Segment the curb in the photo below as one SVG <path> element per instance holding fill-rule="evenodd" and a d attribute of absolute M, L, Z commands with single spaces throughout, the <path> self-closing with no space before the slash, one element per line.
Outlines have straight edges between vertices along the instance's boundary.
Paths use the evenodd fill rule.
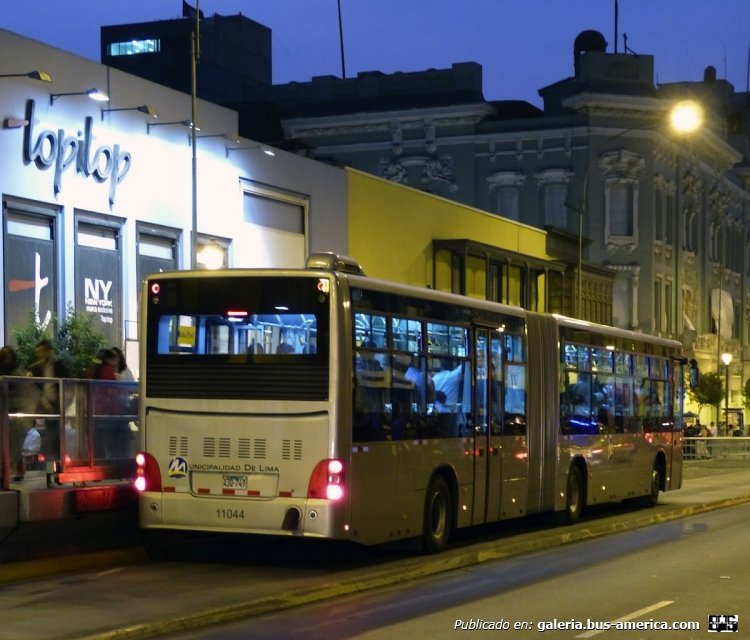
<path fill-rule="evenodd" d="M 134 564 L 147 561 L 148 557 L 145 548 L 136 547 L 128 549 L 120 549 L 65 555 L 55 557 L 8 563 L 0 565 L 0 584 L 4 584 L 84 570 L 89 570 L 126 564 Z"/>
<path fill-rule="evenodd" d="M 205 610 L 156 622 L 139 624 L 79 638 L 79 640 L 135 640 L 163 634 L 180 632 L 200 627 L 224 624 L 251 617 L 403 583 L 466 567 L 527 553 L 544 550 L 571 543 L 605 536 L 654 524 L 666 522 L 750 502 L 750 495 L 706 503 L 699 503 L 675 508 L 658 514 L 638 516 L 625 522 L 596 524 L 576 531 L 561 531 L 524 534 L 523 540 L 513 542 L 503 538 L 501 546 L 497 541 L 480 543 L 463 550 L 449 551 L 436 556 L 421 556 L 406 563 L 399 561 L 399 566 L 373 570 L 361 579 L 351 579 L 294 592 L 281 596 L 271 596 L 224 607 Z"/>

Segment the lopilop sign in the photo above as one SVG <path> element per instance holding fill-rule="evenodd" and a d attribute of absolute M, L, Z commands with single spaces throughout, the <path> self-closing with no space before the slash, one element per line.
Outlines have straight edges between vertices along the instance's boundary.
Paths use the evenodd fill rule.
<path fill-rule="evenodd" d="M 62 190 L 63 173 L 73 164 L 78 173 L 102 183 L 109 182 L 109 202 L 111 206 L 115 203 L 117 187 L 127 174 L 131 166 L 132 157 L 130 152 L 121 149 L 119 143 L 111 146 L 103 145 L 94 148 L 93 118 L 89 116 L 85 118 L 83 131 L 78 131 L 76 136 L 67 134 L 64 129 L 53 130 L 45 129 L 38 132 L 34 129 L 35 100 L 27 100 L 24 131 L 23 154 L 25 164 L 34 163 L 39 169 L 46 170 L 54 166 L 54 191 L 57 196 Z"/>

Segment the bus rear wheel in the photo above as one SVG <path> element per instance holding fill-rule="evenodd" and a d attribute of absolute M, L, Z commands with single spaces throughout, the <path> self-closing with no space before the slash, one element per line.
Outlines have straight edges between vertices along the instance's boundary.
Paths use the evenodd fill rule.
<path fill-rule="evenodd" d="M 579 521 L 583 509 L 585 500 L 583 480 L 579 466 L 573 465 L 570 469 L 568 474 L 566 486 L 566 502 L 564 511 L 560 513 L 559 518 L 562 524 L 573 524 Z"/>
<path fill-rule="evenodd" d="M 657 506 L 659 498 L 659 494 L 661 487 L 661 474 L 659 466 L 655 462 L 654 464 L 650 479 L 650 492 L 639 500 L 639 505 L 646 507 L 653 507 Z"/>
<path fill-rule="evenodd" d="M 453 517 L 451 505 L 451 492 L 446 482 L 441 476 L 435 476 L 428 485 L 425 501 L 422 542 L 426 553 L 440 553 L 447 547 L 453 526 Z"/>

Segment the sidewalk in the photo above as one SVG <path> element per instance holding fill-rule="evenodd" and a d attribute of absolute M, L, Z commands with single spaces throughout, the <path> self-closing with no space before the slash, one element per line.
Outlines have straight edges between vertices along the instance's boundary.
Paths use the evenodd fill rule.
<path fill-rule="evenodd" d="M 151 586 L 162 592 L 172 608 L 167 610 L 153 606 L 153 602 L 128 601 L 127 610 L 87 610 L 86 617 L 72 617 L 66 622 L 65 637 L 84 637 L 90 640 L 142 638 L 191 628 L 207 623 L 216 624 L 431 576 L 443 572 L 637 528 L 701 513 L 750 501 L 750 465 L 739 467 L 706 460 L 699 465 L 687 464 L 683 490 L 661 494 L 660 505 L 653 509 L 625 509 L 612 516 L 584 518 L 578 525 L 540 528 L 529 531 L 525 526 L 507 535 L 452 547 L 442 554 L 431 556 L 403 554 L 385 562 L 357 563 L 334 574 L 321 570 L 269 572 L 266 566 L 218 565 L 202 577 L 202 588 L 198 589 L 171 574 L 168 568 L 148 567 L 149 580 L 162 581 Z M 130 514 L 116 514 L 108 521 L 77 523 L 77 533 L 88 538 L 78 541 L 77 548 L 68 541 L 57 553 L 50 553 L 51 540 L 68 539 L 70 531 L 51 528 L 37 538 L 36 544 L 28 543 L 26 549 L 46 552 L 47 557 L 0 564 L 0 583 L 18 582 L 18 589 L 11 587 L 5 591 L 9 603 L 15 602 L 17 592 L 19 603 L 36 584 L 21 581 L 68 571 L 83 571 L 146 562 L 148 558 L 139 538 L 143 532 L 119 530 L 114 540 L 128 545 L 106 550 L 93 548 L 96 541 L 100 546 L 103 530 L 96 528 L 108 525 L 107 537 L 125 523 L 131 528 Z M 6 610 L 8 631 L 22 624 L 31 635 L 22 637 L 51 637 L 43 619 L 17 621 L 23 610 L 12 607 Z M 55 607 L 76 597 L 74 589 L 84 588 L 88 581 L 67 581 L 64 592 L 46 591 L 47 606 Z M 184 577 L 184 570 L 177 567 L 170 570 Z M 28 626 L 39 625 L 36 636 Z M 56 598 L 67 598 L 57 606 Z M 254 585 L 249 593 L 247 584 Z M 7 540 L 0 543 L 1 550 Z"/>
<path fill-rule="evenodd" d="M 719 476 L 728 473 L 736 472 L 745 470 L 750 471 L 750 460 L 739 458 L 740 459 L 726 458 L 715 458 L 717 459 L 695 460 L 686 460 L 683 464 L 683 478 L 687 480 L 691 480 L 709 476 Z"/>

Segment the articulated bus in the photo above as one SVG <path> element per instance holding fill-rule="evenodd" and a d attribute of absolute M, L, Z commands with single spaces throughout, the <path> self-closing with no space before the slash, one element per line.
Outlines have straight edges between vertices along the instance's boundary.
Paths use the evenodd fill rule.
<path fill-rule="evenodd" d="M 414 537 L 431 553 L 444 549 L 454 529 L 545 512 L 574 523 L 586 506 L 628 499 L 655 506 L 660 492 L 681 487 L 683 374 L 684 362 L 678 342 L 562 317 L 366 277 L 353 260 L 331 254 L 312 254 L 305 269 L 162 272 L 145 280 L 142 310 L 140 406 L 141 442 L 136 479 L 141 527 L 317 537 L 375 544 Z"/>

